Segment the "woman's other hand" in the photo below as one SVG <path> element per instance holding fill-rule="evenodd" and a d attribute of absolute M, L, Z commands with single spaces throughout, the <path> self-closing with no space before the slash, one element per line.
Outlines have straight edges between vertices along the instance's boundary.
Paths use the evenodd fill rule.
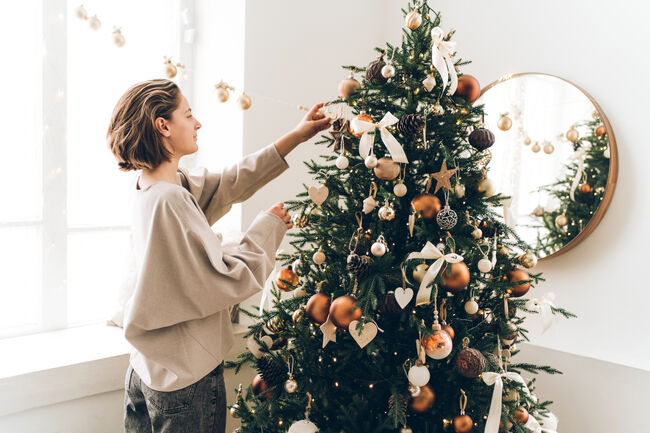
<path fill-rule="evenodd" d="M 293 226 L 291 222 L 291 217 L 287 214 L 287 210 L 284 207 L 284 202 L 279 202 L 269 209 L 268 212 L 272 213 L 276 215 L 281 218 L 287 227 L 287 229 L 291 229 Z"/>

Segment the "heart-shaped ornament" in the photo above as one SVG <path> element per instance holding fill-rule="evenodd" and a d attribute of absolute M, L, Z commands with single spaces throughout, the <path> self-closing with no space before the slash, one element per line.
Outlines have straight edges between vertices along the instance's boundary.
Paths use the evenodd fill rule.
<path fill-rule="evenodd" d="M 406 307 L 413 297 L 414 293 L 412 289 L 410 288 L 403 289 L 401 286 L 394 290 L 394 295 L 397 302 L 402 309 Z"/>
<path fill-rule="evenodd" d="M 327 198 L 329 190 L 325 185 L 323 185 L 319 187 L 313 186 L 309 187 L 308 193 L 311 200 L 319 207 Z"/>
<path fill-rule="evenodd" d="M 247 341 L 247 346 L 250 352 L 258 359 L 264 356 L 264 353 L 261 351 L 262 347 L 255 339 L 254 336 L 250 336 Z M 264 336 L 260 338 L 261 342 L 265 343 L 268 348 L 270 349 L 273 343 L 272 337 L 268 336 Z"/>
<path fill-rule="evenodd" d="M 377 334 L 378 330 L 377 326 L 371 322 L 365 323 L 361 332 L 357 331 L 357 325 L 360 321 L 355 320 L 349 323 L 349 331 L 352 337 L 362 349 L 364 347 L 374 339 Z"/>

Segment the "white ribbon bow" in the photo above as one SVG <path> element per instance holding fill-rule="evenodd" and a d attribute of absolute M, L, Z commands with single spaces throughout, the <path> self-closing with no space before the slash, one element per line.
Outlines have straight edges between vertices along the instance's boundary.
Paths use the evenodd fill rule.
<path fill-rule="evenodd" d="M 578 161 L 578 167 L 574 178 L 572 184 L 570 192 L 570 196 L 571 200 L 575 202 L 575 192 L 583 175 L 584 167 L 584 160 L 586 153 L 584 149 L 580 149 L 570 158 Z"/>
<path fill-rule="evenodd" d="M 543 332 L 546 332 L 551 326 L 553 321 L 553 317 L 552 308 L 556 308 L 552 301 L 554 301 L 555 297 L 554 293 L 546 293 L 541 300 L 541 301 L 536 298 L 531 299 L 525 303 L 525 307 L 529 310 L 537 312 L 541 314 L 543 328 Z"/>
<path fill-rule="evenodd" d="M 406 260 L 419 259 L 438 259 L 428 269 L 421 282 L 416 298 L 416 306 L 422 305 L 430 303 L 431 287 L 427 287 L 436 277 L 441 268 L 445 262 L 450 263 L 457 263 L 463 261 L 463 257 L 454 253 L 444 254 L 435 246 L 431 242 L 427 241 L 421 252 L 414 252 L 410 253 Z"/>
<path fill-rule="evenodd" d="M 448 90 L 449 94 L 454 94 L 457 88 L 458 80 L 454 64 L 451 59 L 451 55 L 455 50 L 456 42 L 448 41 L 444 41 L 445 33 L 443 29 L 439 27 L 435 27 L 432 31 L 432 62 L 435 68 L 437 69 L 441 76 L 443 84 L 443 89 L 447 86 L 448 80 L 448 75 L 450 78 L 450 86 Z"/>
<path fill-rule="evenodd" d="M 494 389 L 487 421 L 486 421 L 484 433 L 498 433 L 502 409 L 503 378 L 519 382 L 523 385 L 523 389 L 529 397 L 530 393 L 524 380 L 518 373 L 510 372 L 497 373 L 495 372 L 483 372 L 482 377 L 483 381 L 489 386 L 494 385 Z"/>
<path fill-rule="evenodd" d="M 356 118 L 351 121 L 351 128 L 357 133 L 361 132 L 363 134 L 360 140 L 359 147 L 360 156 L 364 158 L 368 156 L 374 143 L 374 136 L 368 133 L 374 130 L 379 129 L 382 140 L 393 160 L 402 163 L 407 163 L 409 162 L 401 145 L 395 138 L 386 128 L 398 122 L 397 118 L 388 111 L 379 123 L 376 124 L 360 120 Z"/>

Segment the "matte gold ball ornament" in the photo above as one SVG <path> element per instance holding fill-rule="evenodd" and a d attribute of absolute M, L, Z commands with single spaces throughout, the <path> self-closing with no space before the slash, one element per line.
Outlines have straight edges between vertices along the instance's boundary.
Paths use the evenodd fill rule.
<path fill-rule="evenodd" d="M 577 142 L 579 139 L 579 133 L 575 128 L 573 125 L 566 133 L 565 135 L 567 139 L 571 142 Z"/>
<path fill-rule="evenodd" d="M 338 87 L 338 91 L 340 96 L 345 99 L 349 98 L 355 91 L 361 87 L 361 84 L 355 79 L 352 71 L 351 70 L 349 76 L 340 82 Z"/>
<path fill-rule="evenodd" d="M 554 149 L 555 149 L 552 143 L 548 141 L 546 141 L 543 148 L 544 153 L 549 154 L 553 153 Z"/>
<path fill-rule="evenodd" d="M 399 176 L 400 172 L 400 165 L 391 158 L 387 157 L 383 157 L 377 160 L 377 165 L 374 169 L 374 172 L 377 177 L 382 180 L 394 180 Z"/>
<path fill-rule="evenodd" d="M 411 11 L 406 15 L 405 19 L 405 23 L 406 27 L 412 30 L 414 30 L 420 27 L 422 23 L 422 16 L 419 12 L 415 11 Z"/>
<path fill-rule="evenodd" d="M 88 23 L 90 28 L 95 31 L 99 30 L 101 27 L 101 22 L 97 16 L 98 15 L 93 15 L 92 17 L 88 18 Z"/>
<path fill-rule="evenodd" d="M 555 222 L 556 226 L 561 227 L 565 227 L 568 223 L 568 219 L 566 215 L 565 214 L 561 214 L 556 217 Z"/>
<path fill-rule="evenodd" d="M 532 145 L 531 150 L 534 153 L 538 153 L 541 149 L 541 147 L 538 142 L 536 142 Z"/>
<path fill-rule="evenodd" d="M 512 126 L 512 121 L 508 116 L 508 112 L 501 114 L 501 116 L 497 122 L 497 126 L 500 130 L 504 131 L 508 131 Z"/>
<path fill-rule="evenodd" d="M 244 92 L 236 99 L 238 104 L 242 110 L 248 110 L 251 106 L 252 105 L 252 101 L 250 97 Z"/>
<path fill-rule="evenodd" d="M 167 59 L 164 64 L 164 71 L 167 78 L 171 79 L 175 77 L 177 73 L 177 67 L 172 63 L 171 59 Z"/>
<path fill-rule="evenodd" d="M 421 263 L 416 266 L 412 273 L 414 280 L 415 280 L 419 283 L 421 283 L 427 271 L 428 267 L 429 266 L 425 263 Z"/>

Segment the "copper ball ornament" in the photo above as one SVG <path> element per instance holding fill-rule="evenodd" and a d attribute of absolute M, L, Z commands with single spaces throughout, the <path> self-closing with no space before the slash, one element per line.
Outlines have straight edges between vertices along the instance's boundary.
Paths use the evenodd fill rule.
<path fill-rule="evenodd" d="M 254 394 L 257 395 L 267 390 L 269 386 L 262 378 L 262 376 L 258 373 L 254 378 L 252 384 L 252 389 Z M 262 398 L 267 399 L 271 398 L 272 394 L 271 389 L 262 395 Z"/>
<path fill-rule="evenodd" d="M 414 210 L 419 217 L 426 219 L 431 219 L 435 218 L 438 213 L 442 209 L 441 202 L 438 197 L 432 194 L 428 193 L 422 193 L 414 197 L 411 201 L 411 205 Z"/>
<path fill-rule="evenodd" d="M 586 195 L 591 194 L 593 191 L 593 187 L 587 183 L 584 183 L 579 186 L 579 190 L 581 194 Z"/>
<path fill-rule="evenodd" d="M 298 276 L 291 267 L 287 267 L 289 268 L 284 268 L 279 271 L 276 277 L 275 283 L 278 288 L 282 291 L 288 292 L 293 290 L 300 280 Z"/>
<path fill-rule="evenodd" d="M 525 295 L 528 291 L 530 287 L 530 282 L 525 282 L 508 288 L 507 291 L 511 296 L 516 297 L 520 297 Z M 520 281 L 529 280 L 530 278 L 529 274 L 525 271 L 521 269 L 513 269 L 507 273 L 509 282 L 515 282 Z"/>
<path fill-rule="evenodd" d="M 453 418 L 453 426 L 456 433 L 467 433 L 471 431 L 473 427 L 473 422 L 471 418 L 467 415 L 459 415 Z"/>
<path fill-rule="evenodd" d="M 520 406 L 514 411 L 514 415 L 513 418 L 518 422 L 525 425 L 529 418 L 529 414 L 526 408 L 522 406 Z"/>
<path fill-rule="evenodd" d="M 377 164 L 374 170 L 375 175 L 380 179 L 385 180 L 393 180 L 399 176 L 400 172 L 400 165 L 391 158 L 387 157 L 383 157 L 378 159 Z"/>
<path fill-rule="evenodd" d="M 373 118 L 365 113 L 361 113 L 355 118 L 358 120 L 371 123 L 375 123 L 374 122 Z M 361 132 L 355 132 L 352 126 L 352 122 L 350 122 L 348 128 L 349 132 L 357 138 L 362 138 L 360 137 L 364 134 Z"/>
<path fill-rule="evenodd" d="M 469 378 L 477 378 L 485 369 L 485 359 L 481 352 L 473 348 L 465 348 L 460 351 L 456 359 L 456 365 L 459 372 L 462 376 Z"/>
<path fill-rule="evenodd" d="M 470 274 L 469 269 L 464 262 L 460 262 L 456 263 L 448 263 L 444 271 L 440 274 L 443 281 L 440 287 L 454 293 L 464 290 L 468 285 L 470 278 Z"/>
<path fill-rule="evenodd" d="M 599 125 L 595 130 L 595 134 L 600 138 L 604 137 L 606 135 L 607 131 L 606 127 L 603 125 Z"/>
<path fill-rule="evenodd" d="M 435 401 L 435 394 L 431 386 L 428 384 L 420 388 L 420 392 L 417 396 L 412 398 L 410 402 L 409 406 L 414 412 L 423 413 L 428 411 L 432 408 Z"/>
<path fill-rule="evenodd" d="M 338 87 L 339 95 L 343 98 L 349 98 L 355 91 L 361 87 L 360 83 L 351 75 L 345 79 L 340 82 Z"/>
<path fill-rule="evenodd" d="M 458 83 L 455 95 L 463 98 L 469 103 L 473 103 L 480 95 L 481 88 L 479 83 L 477 79 L 470 75 L 463 75 L 458 77 Z"/>
<path fill-rule="evenodd" d="M 361 308 L 357 306 L 357 299 L 350 295 L 345 295 L 337 298 L 333 301 L 329 309 L 329 316 L 331 321 L 337 328 L 347 330 L 351 321 L 360 319 L 362 314 Z"/>
<path fill-rule="evenodd" d="M 316 324 L 316 325 L 320 325 L 326 322 L 329 313 L 330 307 L 330 296 L 324 293 L 319 292 L 313 295 L 308 301 L 306 305 L 305 312 L 312 322 Z"/>

